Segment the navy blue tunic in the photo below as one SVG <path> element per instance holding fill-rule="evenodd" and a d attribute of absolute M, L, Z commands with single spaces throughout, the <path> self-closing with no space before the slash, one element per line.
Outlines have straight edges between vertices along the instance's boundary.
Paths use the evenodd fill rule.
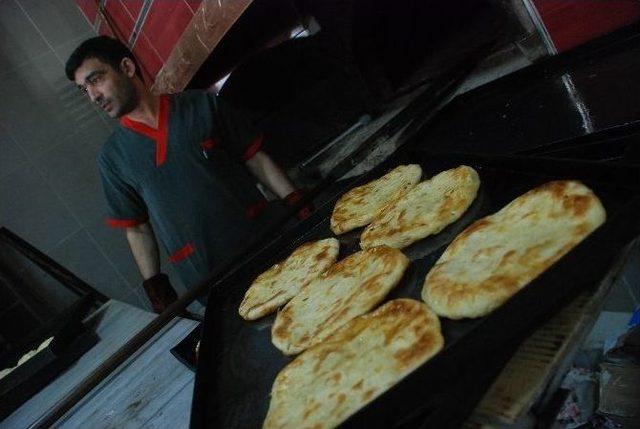
<path fill-rule="evenodd" d="M 242 116 L 213 95 L 202 91 L 188 91 L 181 94 L 161 97 L 158 130 L 124 117 L 105 144 L 98 158 L 98 163 L 108 207 L 108 225 L 115 227 L 131 227 L 150 220 L 159 241 L 165 248 L 185 284 L 190 287 L 205 279 L 212 269 L 229 257 L 257 231 L 256 207 L 263 207 L 266 202 L 256 186 L 256 180 L 243 164 L 260 150 L 261 139 Z"/>

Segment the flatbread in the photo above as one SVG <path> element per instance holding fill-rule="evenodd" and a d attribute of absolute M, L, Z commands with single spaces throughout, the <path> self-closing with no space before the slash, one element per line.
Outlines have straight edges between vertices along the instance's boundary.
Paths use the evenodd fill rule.
<path fill-rule="evenodd" d="M 479 317 L 488 314 L 547 269 L 605 221 L 606 215 L 605 210 L 596 195 L 579 181 L 553 181 L 529 191 L 514 200 L 498 212 L 475 222 L 462 232 L 448 247 L 426 277 L 421 297 L 437 314 L 454 319 Z"/>
<path fill-rule="evenodd" d="M 444 171 L 427 180 L 420 183 L 391 204 L 363 231 L 360 244 L 362 248 L 368 248 L 380 245 L 385 245 L 396 248 L 403 248 L 423 238 L 437 233 L 461 217 L 475 199 L 480 183 L 479 176 L 473 168 L 464 165 L 456 168 Z"/>
<path fill-rule="evenodd" d="M 388 203 L 415 186 L 420 180 L 422 172 L 421 167 L 416 164 L 398 166 L 378 179 L 361 186 L 351 189 L 338 200 L 333 211 L 330 222 L 331 231 L 338 235 L 370 223 L 384 208 Z"/>
<path fill-rule="evenodd" d="M 0 380 L 7 376 L 20 366 L 24 364 L 35 356 L 43 350 L 48 347 L 51 342 L 53 341 L 54 337 L 50 337 L 44 341 L 36 348 L 29 351 L 22 356 L 20 358 L 18 362 L 14 367 L 3 369 L 0 373 Z"/>
<path fill-rule="evenodd" d="M 257 277 L 247 291 L 239 308 L 239 313 L 245 320 L 254 320 L 269 314 L 286 303 L 303 289 L 309 282 L 317 277 L 336 261 L 339 251 L 339 241 L 333 238 L 307 243 L 296 249 L 286 260 L 274 265 L 268 270 Z"/>
<path fill-rule="evenodd" d="M 311 282 L 279 312 L 272 327 L 272 343 L 286 355 L 298 353 L 313 345 L 323 341 L 354 317 L 365 313 L 374 308 L 401 279 L 410 261 L 399 250 L 386 247 L 378 247 L 361 251 L 351 255 L 330 267 L 327 271 Z"/>
<path fill-rule="evenodd" d="M 335 427 L 387 390 L 440 351 L 444 343 L 437 316 L 419 301 L 408 299 L 397 299 L 389 302 L 373 312 L 353 319 L 328 340 L 311 348 L 299 356 L 279 373 L 272 388 L 270 407 L 263 427 L 267 429 L 304 428 L 322 429 Z"/>

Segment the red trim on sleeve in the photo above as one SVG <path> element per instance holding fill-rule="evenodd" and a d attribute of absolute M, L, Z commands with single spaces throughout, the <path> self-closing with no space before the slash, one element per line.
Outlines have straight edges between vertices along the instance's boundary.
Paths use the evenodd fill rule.
<path fill-rule="evenodd" d="M 169 114 L 170 108 L 169 97 L 163 94 L 160 98 L 158 122 L 158 129 L 153 128 L 143 123 L 133 120 L 126 116 L 123 117 L 119 120 L 122 126 L 150 138 L 154 140 L 156 144 L 156 158 L 155 160 L 156 166 L 161 166 L 166 161 L 169 124 Z"/>
<path fill-rule="evenodd" d="M 133 227 L 141 224 L 146 222 L 146 219 L 121 219 L 107 218 L 106 222 L 108 226 L 116 228 L 124 228 Z"/>
<path fill-rule="evenodd" d="M 218 140 L 214 138 L 210 138 L 206 140 L 205 140 L 201 143 L 201 147 L 206 150 L 210 150 L 212 149 L 219 144 Z"/>
<path fill-rule="evenodd" d="M 169 257 L 169 261 L 172 263 L 176 263 L 181 261 L 187 258 L 191 254 L 195 251 L 195 246 L 191 243 L 187 243 L 187 244 L 173 253 Z"/>
<path fill-rule="evenodd" d="M 247 161 L 254 157 L 261 149 L 263 144 L 263 135 L 261 134 L 255 138 L 245 151 L 242 157 L 243 161 Z"/>

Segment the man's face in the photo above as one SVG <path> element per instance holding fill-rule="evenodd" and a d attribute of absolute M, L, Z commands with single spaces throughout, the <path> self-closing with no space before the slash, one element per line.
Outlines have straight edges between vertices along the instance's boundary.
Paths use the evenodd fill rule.
<path fill-rule="evenodd" d="M 111 118 L 118 118 L 131 112 L 138 105 L 139 97 L 133 82 L 133 77 L 129 77 L 124 73 L 119 70 L 115 70 L 109 65 L 95 58 L 87 58 L 75 72 L 75 82 L 79 89 L 86 92 L 91 101 L 95 103 L 105 111 Z"/>

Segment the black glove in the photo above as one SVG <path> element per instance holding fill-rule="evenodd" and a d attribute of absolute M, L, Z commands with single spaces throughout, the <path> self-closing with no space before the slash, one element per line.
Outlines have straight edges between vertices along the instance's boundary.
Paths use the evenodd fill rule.
<path fill-rule="evenodd" d="M 178 296 L 175 290 L 172 286 L 167 275 L 162 273 L 159 273 L 143 282 L 143 287 L 151 303 L 154 312 L 158 313 L 162 313 L 169 305 L 177 300 Z"/>
<path fill-rule="evenodd" d="M 286 205 L 293 207 L 298 205 L 301 200 L 302 200 L 306 193 L 303 189 L 299 189 L 287 195 L 284 199 Z M 310 202 L 305 205 L 297 212 L 296 217 L 300 220 L 304 220 L 311 216 L 315 209 L 314 205 Z"/>

